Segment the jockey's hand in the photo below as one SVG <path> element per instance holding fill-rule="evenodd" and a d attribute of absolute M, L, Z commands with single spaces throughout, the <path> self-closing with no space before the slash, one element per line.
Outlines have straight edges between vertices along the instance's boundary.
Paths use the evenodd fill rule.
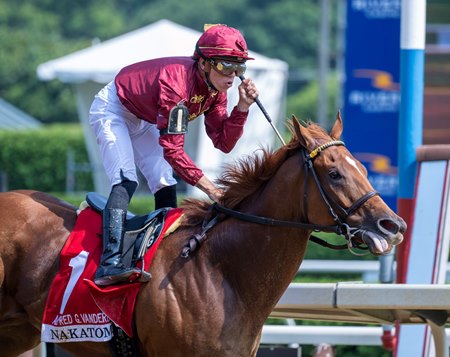
<path fill-rule="evenodd" d="M 258 97 L 259 93 L 255 85 L 251 79 L 247 78 L 242 81 L 238 87 L 239 93 L 239 101 L 237 105 L 238 110 L 242 112 L 248 112 L 249 108 L 254 102 L 254 100 Z"/>
<path fill-rule="evenodd" d="M 220 201 L 222 196 L 223 196 L 223 191 L 215 186 L 206 176 L 203 176 L 197 183 L 195 186 L 201 190 L 209 196 L 209 198 L 215 202 L 219 202 Z"/>

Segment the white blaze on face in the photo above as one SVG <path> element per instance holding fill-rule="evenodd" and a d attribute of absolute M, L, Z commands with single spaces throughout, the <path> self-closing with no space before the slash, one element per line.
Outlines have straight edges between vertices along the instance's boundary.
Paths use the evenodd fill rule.
<path fill-rule="evenodd" d="M 363 175 L 363 174 L 357 164 L 355 160 L 354 160 L 348 156 L 345 157 L 345 158 L 348 163 L 354 167 L 355 167 L 358 172 Z"/>

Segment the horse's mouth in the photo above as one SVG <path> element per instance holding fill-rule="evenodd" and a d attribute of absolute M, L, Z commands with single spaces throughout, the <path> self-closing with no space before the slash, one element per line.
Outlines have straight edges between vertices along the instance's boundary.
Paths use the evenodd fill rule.
<path fill-rule="evenodd" d="M 370 251 L 373 255 L 385 255 L 389 253 L 396 245 L 400 244 L 403 240 L 403 234 L 399 232 L 395 234 L 387 235 L 381 235 L 371 231 L 365 231 L 361 233 L 360 237 L 363 241 L 368 247 Z"/>

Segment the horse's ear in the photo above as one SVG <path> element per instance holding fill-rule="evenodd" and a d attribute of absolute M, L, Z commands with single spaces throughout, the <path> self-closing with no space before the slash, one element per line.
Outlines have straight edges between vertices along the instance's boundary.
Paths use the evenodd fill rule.
<path fill-rule="evenodd" d="M 301 135 L 301 131 L 300 126 L 301 126 L 298 120 L 295 115 L 292 115 L 292 122 L 295 133 L 297 138 L 299 138 L 303 135 Z"/>
<path fill-rule="evenodd" d="M 338 111 L 335 122 L 331 130 L 330 135 L 334 140 L 339 140 L 341 136 L 343 129 L 343 123 L 340 115 L 340 111 Z"/>
<path fill-rule="evenodd" d="M 300 143 L 303 147 L 308 149 L 310 145 L 308 143 L 312 142 L 311 141 L 308 130 L 301 125 L 298 120 L 293 114 L 292 117 L 292 122 L 294 127 L 295 133 Z"/>

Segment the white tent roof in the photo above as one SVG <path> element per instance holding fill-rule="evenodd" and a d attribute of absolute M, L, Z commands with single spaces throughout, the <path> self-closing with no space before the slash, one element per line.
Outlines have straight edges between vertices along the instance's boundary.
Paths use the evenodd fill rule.
<path fill-rule="evenodd" d="M 0 128 L 5 129 L 33 129 L 41 127 L 42 123 L 36 119 L 27 114 L 11 104 L 0 98 Z"/>
<path fill-rule="evenodd" d="M 90 81 L 101 83 L 108 83 L 120 69 L 127 65 L 152 58 L 175 56 L 192 56 L 196 42 L 202 33 L 164 19 L 147 26 L 85 49 L 39 65 L 37 71 L 39 78 L 43 80 L 59 79 L 64 82 L 75 83 Z M 269 69 L 274 70 L 287 71 L 287 64 L 283 61 L 269 58 L 250 51 L 250 57 L 255 57 L 255 61 L 247 61 L 248 69 Z"/>

